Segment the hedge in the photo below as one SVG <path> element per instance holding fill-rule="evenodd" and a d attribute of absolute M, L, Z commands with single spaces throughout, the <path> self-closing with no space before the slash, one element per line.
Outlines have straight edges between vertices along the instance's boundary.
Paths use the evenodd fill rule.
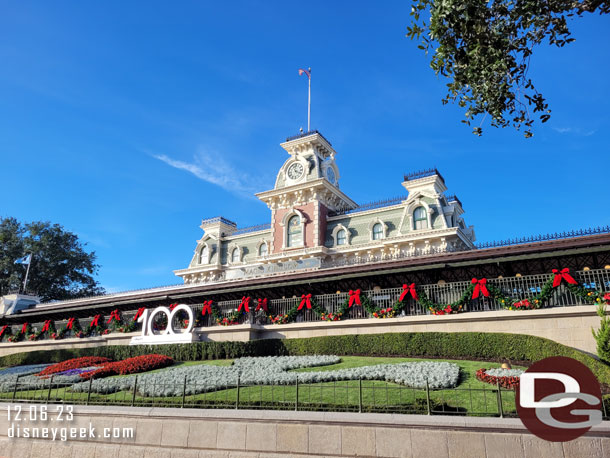
<path fill-rule="evenodd" d="M 186 361 L 235 358 L 245 356 L 298 355 L 331 354 L 340 356 L 345 355 L 419 357 L 457 359 L 503 360 L 533 362 L 551 356 L 566 356 L 576 359 L 589 367 L 601 383 L 610 386 L 610 367 L 582 352 L 550 340 L 530 335 L 495 333 L 452 333 L 427 332 L 423 333 L 393 333 L 316 337 L 311 338 L 258 340 L 245 342 L 203 342 L 158 346 L 104 346 L 84 348 L 38 351 L 8 355 L 0 358 L 0 367 L 28 364 L 53 363 L 76 357 L 89 356 L 100 356 L 118 360 L 150 353 L 167 355 L 177 361 Z"/>

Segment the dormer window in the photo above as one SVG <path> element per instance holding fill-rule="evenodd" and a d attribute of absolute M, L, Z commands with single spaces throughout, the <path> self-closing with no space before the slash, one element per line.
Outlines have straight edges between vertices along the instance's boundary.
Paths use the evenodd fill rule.
<path fill-rule="evenodd" d="M 375 240 L 379 240 L 383 238 L 383 227 L 381 223 L 377 223 L 373 225 L 372 232 L 372 239 Z"/>
<path fill-rule="evenodd" d="M 239 248 L 235 247 L 231 252 L 231 262 L 234 263 L 238 263 L 240 260 L 240 252 Z"/>
<path fill-rule="evenodd" d="M 338 231 L 336 235 L 336 244 L 339 245 L 344 245 L 346 244 L 347 236 L 346 231 L 343 229 L 342 229 Z"/>
<path fill-rule="evenodd" d="M 426 209 L 422 206 L 415 208 L 413 214 L 414 228 L 415 230 L 426 229 L 428 228 L 428 222 L 427 213 Z"/>
<path fill-rule="evenodd" d="M 301 223 L 301 218 L 297 215 L 293 215 L 288 221 L 287 235 L 286 246 L 290 248 L 290 247 L 301 246 L 303 243 L 303 237 Z"/>
<path fill-rule="evenodd" d="M 264 257 L 267 256 L 268 252 L 268 248 L 267 243 L 264 242 L 260 244 L 259 248 L 258 253 L 260 257 Z"/>
<path fill-rule="evenodd" d="M 204 245 L 201 249 L 199 253 L 199 264 L 208 264 L 209 262 L 209 249 L 207 245 Z"/>

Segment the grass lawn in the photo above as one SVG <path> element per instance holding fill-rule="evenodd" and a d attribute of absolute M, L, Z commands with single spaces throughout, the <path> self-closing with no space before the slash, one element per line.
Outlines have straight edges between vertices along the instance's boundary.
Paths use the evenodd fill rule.
<path fill-rule="evenodd" d="M 258 385 L 236 388 L 234 382 L 229 381 L 233 386 L 226 389 L 182 397 L 143 397 L 130 391 L 126 391 L 105 395 L 94 393 L 76 393 L 67 388 L 24 391 L 17 391 L 14 398 L 44 401 L 48 398 L 72 403 L 109 404 L 159 406 L 182 405 L 204 407 L 224 407 L 235 408 L 238 402 L 241 408 L 270 408 L 314 410 L 351 410 L 426 413 L 428 404 L 426 390 L 410 388 L 390 382 L 365 380 L 361 381 L 341 381 L 309 384 L 268 386 Z M 461 368 L 458 388 L 445 390 L 429 390 L 430 403 L 433 413 L 457 413 L 469 415 L 498 415 L 498 393 L 494 386 L 476 380 L 475 374 L 478 369 L 500 367 L 499 363 L 459 360 L 451 361 Z M 300 369 L 294 372 L 325 371 L 381 364 L 392 364 L 404 362 L 431 361 L 426 359 L 344 356 L 339 364 Z M 514 412 L 514 392 L 502 389 L 502 405 L 504 413 Z M 232 364 L 232 360 L 216 360 L 176 363 L 173 367 L 201 364 L 219 365 L 226 366 Z M 0 393 L 0 397 L 11 399 L 14 393 Z"/>

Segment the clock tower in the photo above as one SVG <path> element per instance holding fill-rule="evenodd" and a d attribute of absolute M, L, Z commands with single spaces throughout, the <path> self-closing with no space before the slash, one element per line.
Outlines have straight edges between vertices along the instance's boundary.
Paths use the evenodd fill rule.
<path fill-rule="evenodd" d="M 316 130 L 288 138 L 281 146 L 288 153 L 289 157 L 282 166 L 277 176 L 274 189 L 257 194 L 258 198 L 265 202 L 271 210 L 271 229 L 272 227 L 270 254 L 301 252 L 305 251 L 313 253 L 316 247 L 324 247 L 327 214 L 332 211 L 355 208 L 356 204 L 339 189 L 339 173 L 335 159 L 337 154 L 328 141 Z"/>

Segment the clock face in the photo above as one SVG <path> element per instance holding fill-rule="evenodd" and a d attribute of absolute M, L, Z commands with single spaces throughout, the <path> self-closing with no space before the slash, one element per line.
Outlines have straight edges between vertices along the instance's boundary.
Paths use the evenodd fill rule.
<path fill-rule="evenodd" d="M 288 169 L 287 172 L 288 177 L 292 180 L 296 180 L 301 177 L 304 171 L 304 168 L 302 164 L 298 162 L 294 162 Z"/>
<path fill-rule="evenodd" d="M 336 177 L 334 169 L 331 167 L 327 167 L 326 170 L 326 177 L 330 183 L 335 184 L 336 184 Z"/>

